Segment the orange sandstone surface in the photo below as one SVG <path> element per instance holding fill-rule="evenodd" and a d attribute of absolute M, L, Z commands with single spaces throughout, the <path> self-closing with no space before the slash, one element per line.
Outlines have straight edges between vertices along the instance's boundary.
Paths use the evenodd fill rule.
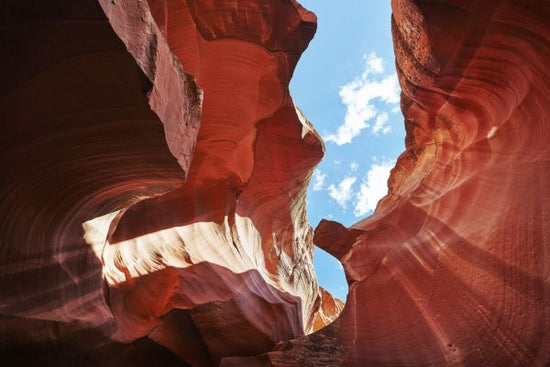
<path fill-rule="evenodd" d="M 70 350 L 76 359 L 106 350 L 122 350 L 121 361 L 94 360 L 91 364 L 137 363 L 132 355 L 161 353 L 179 363 L 202 366 L 218 365 L 223 357 L 253 356 L 270 351 L 276 343 L 309 334 L 333 321 L 344 305 L 318 286 L 312 262 L 314 236 L 305 214 L 305 193 L 312 171 L 325 151 L 321 139 L 290 98 L 288 84 L 297 61 L 316 30 L 315 16 L 293 1 L 250 2 L 136 1 L 56 1 L 50 3 L 9 1 L 3 6 L 7 52 L 4 70 L 13 69 L 1 96 L 4 118 L 3 157 L 8 173 L 3 179 L 1 268 L 0 343 L 6 352 L 41 344 L 58 351 Z"/>
<path fill-rule="evenodd" d="M 310 123 L 292 102 L 287 86 L 300 56 L 315 33 L 316 17 L 293 0 L 78 0 L 6 0 L 1 6 L 4 83 L 0 86 L 2 186 L 0 212 L 0 357 L 25 365 L 140 366 L 544 366 L 550 362 L 550 141 L 549 115 L 550 5 L 547 1 L 393 0 L 392 29 L 407 133 L 406 147 L 389 179 L 389 192 L 372 215 L 349 228 L 324 220 L 313 232 L 306 219 L 305 198 L 310 175 L 323 156 L 323 143 Z M 342 261 L 350 287 L 345 305 L 318 286 L 312 263 L 313 242 Z"/>
<path fill-rule="evenodd" d="M 344 310 L 336 321 L 318 333 L 281 344 L 275 350 L 256 359 L 256 364 L 273 366 L 547 366 L 550 362 L 550 126 L 548 106 L 550 99 L 550 76 L 547 66 L 550 56 L 550 3 L 543 1 L 426 1 L 392 0 L 392 28 L 397 68 L 402 89 L 402 106 L 407 134 L 406 150 L 400 157 L 389 179 L 389 193 L 379 204 L 374 214 L 349 228 L 326 220 L 316 228 L 314 242 L 338 258 L 343 263 L 350 289 Z M 230 365 L 245 365 L 254 361 L 241 359 Z"/>

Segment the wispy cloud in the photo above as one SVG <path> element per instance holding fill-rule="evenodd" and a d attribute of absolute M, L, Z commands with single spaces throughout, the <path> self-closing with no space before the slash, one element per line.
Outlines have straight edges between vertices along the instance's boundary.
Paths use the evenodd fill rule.
<path fill-rule="evenodd" d="M 392 169 L 396 161 L 386 161 L 380 164 L 374 163 L 371 168 L 367 173 L 361 184 L 358 192 L 355 196 L 356 199 L 355 204 L 354 213 L 357 217 L 362 216 L 374 210 L 379 200 L 387 194 L 387 181 L 389 177 L 391 169 Z"/>
<path fill-rule="evenodd" d="M 356 177 L 350 176 L 346 176 L 337 186 L 333 185 L 329 185 L 328 190 L 329 196 L 335 200 L 343 209 L 347 209 L 347 203 L 352 199 L 353 195 L 353 186 L 357 179 Z"/>
<path fill-rule="evenodd" d="M 312 177 L 313 185 L 312 187 L 313 191 L 318 191 L 323 190 L 326 177 L 326 173 L 325 175 L 321 170 L 317 170 L 313 173 Z"/>
<path fill-rule="evenodd" d="M 341 87 L 339 93 L 342 102 L 346 107 L 346 112 L 344 123 L 339 126 L 336 134 L 328 134 L 324 138 L 327 142 L 331 141 L 339 145 L 350 143 L 354 137 L 358 136 L 363 130 L 372 126 L 367 122 L 379 115 L 379 112 L 373 102 L 377 99 L 390 105 L 392 108 L 399 103 L 399 96 L 400 92 L 397 75 L 394 73 L 384 77 L 383 59 L 376 56 L 376 53 L 372 52 L 364 57 L 366 61 L 363 73 L 358 77 L 349 83 Z"/>
<path fill-rule="evenodd" d="M 382 134 L 386 134 L 391 131 L 391 126 L 387 123 L 389 118 L 387 113 L 383 113 L 379 114 L 376 119 L 374 126 L 372 128 L 372 132 L 375 134 L 379 134 L 377 133 L 382 132 Z"/>
<path fill-rule="evenodd" d="M 350 168 L 351 172 L 356 172 L 358 170 L 359 166 L 360 165 L 356 162 L 352 162 L 350 165 Z"/>

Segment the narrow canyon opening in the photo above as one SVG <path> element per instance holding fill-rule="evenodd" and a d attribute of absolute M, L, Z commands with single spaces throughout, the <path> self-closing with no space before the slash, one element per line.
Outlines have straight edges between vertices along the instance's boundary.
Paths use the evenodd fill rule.
<path fill-rule="evenodd" d="M 360 5 L 354 2 L 326 3 L 310 0 L 302 0 L 302 4 L 318 16 L 318 28 L 315 36 L 300 59 L 290 84 L 292 97 L 322 136 L 325 143 L 325 157 L 314 172 L 308 190 L 307 206 L 308 218 L 312 227 L 316 228 L 322 219 L 336 221 L 348 227 L 372 214 L 378 202 L 387 192 L 387 180 L 397 158 L 405 149 L 405 136 L 404 119 L 399 106 L 400 89 L 397 78 L 391 31 L 391 13 L 390 2 L 365 3 Z M 342 301 L 346 299 L 348 287 L 343 268 L 338 259 L 316 246 L 314 254 L 314 264 L 320 285 Z"/>
<path fill-rule="evenodd" d="M 548 68 L 542 67 L 550 57 L 547 1 L 392 0 L 391 28 L 389 2 L 328 1 L 262 0 L 216 1 L 184 0 L 5 0 L 0 7 L 2 65 L 7 77 L 0 89 L 0 156 L 4 170 L 0 183 L 0 359 L 19 366 L 240 366 L 544 366 L 550 359 L 549 211 L 550 153 L 547 104 L 550 94 Z"/>

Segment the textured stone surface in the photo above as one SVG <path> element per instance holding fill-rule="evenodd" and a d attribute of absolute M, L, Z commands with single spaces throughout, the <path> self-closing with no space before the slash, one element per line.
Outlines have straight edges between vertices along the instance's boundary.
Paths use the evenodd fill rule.
<path fill-rule="evenodd" d="M 324 220 L 312 234 L 305 216 L 305 190 L 311 171 L 321 158 L 324 146 L 309 123 L 293 105 L 287 85 L 299 56 L 315 32 L 315 17 L 292 1 L 220 1 L 108 0 L 95 1 L 12 1 L 2 3 L 3 70 L 9 70 L 0 89 L 1 153 L 5 174 L 0 178 L 0 355 L 26 364 L 119 366 L 124 365 L 343 366 L 544 366 L 550 362 L 550 180 L 549 77 L 546 65 L 550 58 L 548 1 L 393 0 L 393 34 L 407 132 L 406 147 L 389 179 L 390 194 L 381 201 L 374 215 L 349 228 Z M 326 328 L 304 337 L 332 320 L 343 305 L 317 286 L 311 263 L 313 241 L 341 260 L 350 284 L 347 302 L 339 318 Z"/>
<path fill-rule="evenodd" d="M 389 179 L 390 194 L 380 202 L 375 214 L 348 229 L 334 222 L 323 221 L 315 231 L 315 243 L 342 260 L 350 285 L 346 306 L 338 320 L 319 333 L 293 341 L 256 360 L 263 365 L 280 366 L 343 365 L 348 366 L 546 366 L 550 361 L 550 126 L 548 109 L 550 77 L 546 65 L 550 57 L 550 3 L 543 1 L 425 1 L 393 0 L 393 34 L 407 134 L 406 147 Z M 330 339 L 331 350 L 318 348 Z"/>
<path fill-rule="evenodd" d="M 99 5 L 93 1 L 78 2 L 58 0 L 47 3 L 40 1 L 5 1 L 1 5 L 3 28 L 1 33 L 4 56 L 1 61 L 6 78 L 1 88 L 0 110 L 2 123 L 1 148 L 2 165 L 0 211 L 0 314 L 7 319 L 1 321 L 0 336 L 3 343 L 18 342 L 19 332 L 23 343 L 30 336 L 34 340 L 60 338 L 67 332 L 84 328 L 97 328 L 109 336 L 117 329 L 104 297 L 100 261 L 83 239 L 82 223 L 92 218 L 129 206 L 145 197 L 158 195 L 183 184 L 187 170 L 178 165 L 166 146 L 162 124 L 149 107 L 146 95 L 152 85 L 112 30 Z M 195 94 L 191 93 L 185 97 L 186 104 L 200 106 Z M 181 100 L 175 97 L 169 102 L 177 105 Z M 25 318 L 19 325 L 16 318 Z"/>
<path fill-rule="evenodd" d="M 297 60 L 315 31 L 315 17 L 292 1 L 217 3 L 151 1 L 146 3 L 101 3 L 120 38 L 130 45 L 133 38 L 133 6 L 148 8 L 144 19 L 151 19 L 170 49 L 175 61 L 191 74 L 204 92 L 201 124 L 185 185 L 160 197 L 142 201 L 127 210 L 85 223 L 86 239 L 100 253 L 104 263 L 104 274 L 110 286 L 109 300 L 123 339 L 133 339 L 149 335 L 185 359 L 190 349 L 183 343 L 173 342 L 186 337 L 184 331 L 174 329 L 161 317 L 172 309 L 187 310 L 201 337 L 204 349 L 214 364 L 223 357 L 235 355 L 253 355 L 270 349 L 275 343 L 318 329 L 334 319 L 340 309 L 329 294 L 319 289 L 312 266 L 312 233 L 305 216 L 305 191 L 312 169 L 322 157 L 322 143 L 308 122 L 294 106 L 288 91 L 288 84 Z M 167 133 L 168 146 L 177 146 L 181 138 Z"/>
<path fill-rule="evenodd" d="M 312 170 L 322 157 L 324 146 L 309 123 L 294 106 L 287 87 L 296 63 L 315 31 L 315 16 L 292 1 L 255 2 L 129 1 L 59 1 L 9 1 L 2 5 L 3 44 L 10 57 L 1 59 L 5 70 L 12 70 L 2 88 L 2 159 L 7 174 L 2 178 L 0 270 L 1 293 L 0 350 L 11 357 L 20 349 L 36 350 L 36 358 L 56 363 L 67 353 L 67 363 L 112 364 L 149 363 L 156 353 L 166 363 L 213 365 L 226 356 L 252 356 L 271 350 L 275 344 L 319 329 L 335 318 L 343 305 L 318 286 L 312 264 L 312 231 L 305 216 L 305 190 Z M 97 355 L 111 352 L 121 357 L 108 360 Z"/>

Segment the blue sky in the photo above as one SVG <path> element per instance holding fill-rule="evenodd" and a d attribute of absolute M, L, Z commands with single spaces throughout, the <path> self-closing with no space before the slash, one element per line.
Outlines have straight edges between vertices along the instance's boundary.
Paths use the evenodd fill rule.
<path fill-rule="evenodd" d="M 308 191 L 307 205 L 308 217 L 314 228 L 322 218 L 335 220 L 349 226 L 372 213 L 378 200 L 386 193 L 389 170 L 393 167 L 396 159 L 404 149 L 404 134 L 403 118 L 399 109 L 399 88 L 395 71 L 393 48 L 391 38 L 390 1 L 328 0 L 299 0 L 301 4 L 318 15 L 318 29 L 314 38 L 300 60 L 291 82 L 291 92 L 296 105 L 301 109 L 324 139 L 326 147 L 325 157 L 315 172 Z M 316 248 L 314 261 L 320 284 L 340 299 L 345 300 L 347 286 L 340 264 L 331 256 Z"/>

